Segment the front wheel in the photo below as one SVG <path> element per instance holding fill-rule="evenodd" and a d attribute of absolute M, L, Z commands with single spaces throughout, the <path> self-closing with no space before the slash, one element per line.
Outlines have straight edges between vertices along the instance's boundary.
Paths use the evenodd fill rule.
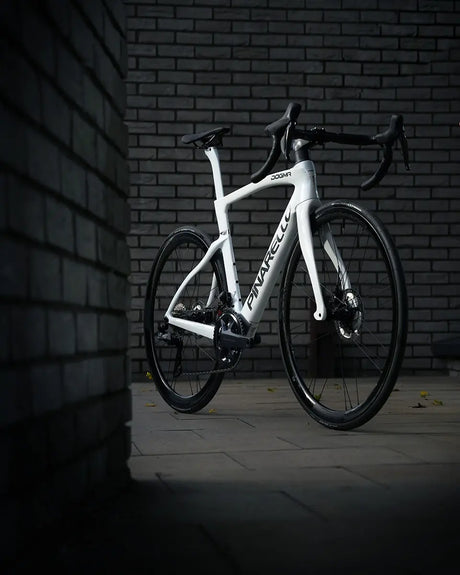
<path fill-rule="evenodd" d="M 352 204 L 340 202 L 334 202 L 321 206 L 312 217 L 312 231 L 315 257 L 319 279 L 327 312 L 327 320 L 319 322 L 314 319 L 315 301 L 309 277 L 299 244 L 293 248 L 281 282 L 279 313 L 281 351 L 291 386 L 301 404 L 314 419 L 325 426 L 336 429 L 352 429 L 365 423 L 381 409 L 393 388 L 403 359 L 407 330 L 407 296 L 402 268 L 394 245 L 380 221 L 365 210 Z"/>

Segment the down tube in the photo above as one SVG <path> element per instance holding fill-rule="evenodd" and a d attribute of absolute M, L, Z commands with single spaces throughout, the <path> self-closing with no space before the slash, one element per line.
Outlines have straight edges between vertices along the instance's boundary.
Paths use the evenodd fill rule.
<path fill-rule="evenodd" d="M 297 227 L 295 210 L 293 202 L 290 202 L 272 239 L 251 289 L 242 309 L 242 315 L 249 324 L 248 336 L 251 337 L 256 331 L 268 301 L 272 293 L 279 276 L 280 272 L 284 265 L 297 236 Z"/>

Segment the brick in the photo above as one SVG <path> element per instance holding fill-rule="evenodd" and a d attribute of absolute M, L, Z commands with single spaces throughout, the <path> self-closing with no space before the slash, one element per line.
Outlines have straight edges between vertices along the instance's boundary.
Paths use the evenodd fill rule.
<path fill-rule="evenodd" d="M 102 350 L 118 350 L 123 349 L 127 336 L 127 331 L 126 318 L 122 316 L 106 314 L 99 316 L 99 348 Z"/>
<path fill-rule="evenodd" d="M 90 397 L 94 397 L 104 395 L 107 391 L 106 364 L 106 358 L 102 357 L 95 358 L 87 359 L 88 379 L 88 393 Z"/>
<path fill-rule="evenodd" d="M 92 173 L 88 173 L 87 176 L 88 202 L 88 207 L 91 212 L 98 217 L 103 220 L 106 218 L 107 212 L 106 197 L 105 186 L 102 180 L 96 175 Z"/>
<path fill-rule="evenodd" d="M 102 228 L 98 228 L 97 235 L 97 247 L 98 261 L 104 265 L 111 268 L 116 267 L 117 263 L 116 260 L 116 237 L 109 230 Z"/>
<path fill-rule="evenodd" d="M 11 339 L 10 334 L 10 328 L 11 324 L 10 315 L 10 307 L 7 305 L 1 305 L 0 308 L 0 362 L 7 362 L 10 358 L 11 354 L 10 349 L 10 343 Z"/>
<path fill-rule="evenodd" d="M 127 310 L 129 302 L 128 289 L 128 284 L 125 278 L 115 274 L 111 273 L 108 277 L 108 291 L 109 307 L 113 309 L 123 310 Z"/>
<path fill-rule="evenodd" d="M 117 355 L 106 358 L 105 368 L 106 378 L 106 383 L 109 391 L 112 392 L 122 389 L 126 386 L 126 366 L 125 368 L 126 359 L 119 354 Z"/>
<path fill-rule="evenodd" d="M 86 190 L 86 184 L 85 171 L 81 165 L 65 155 L 61 155 L 60 159 L 61 163 L 61 191 L 64 196 L 76 204 L 82 206 L 86 206 L 87 197 Z"/>
<path fill-rule="evenodd" d="M 77 155 L 92 167 L 96 167 L 96 134 L 95 130 L 79 113 L 74 111 L 72 115 L 72 149 Z"/>
<path fill-rule="evenodd" d="M 13 230 L 17 233 L 22 234 L 31 239 L 43 242 L 45 235 L 44 200 L 42 194 L 23 180 L 11 176 L 9 179 L 7 210 L 2 210 L 2 214 L 8 219 L 9 228 Z"/>
<path fill-rule="evenodd" d="M 33 300 L 46 301 L 59 301 L 62 293 L 61 287 L 60 268 L 60 259 L 57 254 L 41 249 L 36 248 L 31 250 L 30 259 L 30 296 Z"/>
<path fill-rule="evenodd" d="M 107 307 L 108 303 L 107 282 L 106 274 L 102 271 L 97 269 L 92 269 L 91 273 L 88 273 L 88 302 L 91 307 L 103 308 Z"/>
<path fill-rule="evenodd" d="M 34 59 L 38 66 L 48 74 L 53 75 L 55 72 L 55 46 L 52 34 L 50 34 L 50 29 L 46 20 L 40 12 L 28 9 L 21 14 L 21 40 L 29 56 Z M 39 51 L 36 46 L 40 46 Z"/>
<path fill-rule="evenodd" d="M 73 217 L 72 212 L 69 207 L 51 197 L 47 197 L 45 202 L 46 224 L 46 236 L 48 241 L 53 245 L 73 253 L 74 247 L 74 236 Z"/>
<path fill-rule="evenodd" d="M 86 110 L 99 128 L 104 128 L 104 98 L 102 93 L 88 74 L 84 74 L 83 80 L 84 102 Z"/>
<path fill-rule="evenodd" d="M 72 53 L 63 45 L 57 45 L 57 80 L 59 86 L 74 103 L 81 103 L 83 100 L 83 84 L 82 79 L 83 73 L 78 61 Z"/>
<path fill-rule="evenodd" d="M 0 295 L 4 297 L 26 297 L 28 290 L 28 280 L 29 276 L 28 265 L 28 252 L 26 246 L 21 243 L 8 238 L 2 238 L 0 245 Z"/>
<path fill-rule="evenodd" d="M 41 364 L 32 366 L 30 373 L 30 378 L 33 400 L 33 408 L 34 414 L 39 416 L 51 411 L 55 411 L 61 408 L 63 402 L 62 393 L 61 370 L 59 363 L 51 363 L 47 364 Z"/>
<path fill-rule="evenodd" d="M 40 92 L 39 77 L 37 73 L 29 63 L 20 55 L 16 52 L 9 49 L 7 38 L 5 36 L 0 42 L 2 69 L 3 73 L 0 79 L 0 90 L 13 106 L 18 107 L 31 118 L 37 122 L 40 122 Z M 23 90 L 24 85 L 27 85 L 27 90 Z"/>
<path fill-rule="evenodd" d="M 27 133 L 26 139 L 27 143 L 27 172 L 30 178 L 42 185 L 54 191 L 60 190 L 60 174 L 58 149 L 50 140 L 37 131 L 30 129 Z"/>
<path fill-rule="evenodd" d="M 23 174 L 25 170 L 24 159 L 24 152 L 27 148 L 26 139 L 26 123 L 5 105 L 0 100 L 0 119 L 2 127 L 0 131 L 0 151 L 2 159 L 5 164 L 18 170 Z"/>
<path fill-rule="evenodd" d="M 5 427 L 30 416 L 32 409 L 30 398 L 29 377 L 27 370 L 23 367 L 0 367 L 0 380 L 2 383 L 0 386 L 0 430 Z M 17 382 L 21 382 L 19 386 Z"/>
<path fill-rule="evenodd" d="M 114 148 L 108 143 L 106 139 L 99 134 L 97 134 L 97 168 L 101 174 L 112 182 L 116 182 L 117 165 L 118 159 Z"/>
<path fill-rule="evenodd" d="M 76 234 L 75 238 L 76 242 L 76 252 L 80 257 L 94 261 L 96 258 L 96 224 L 91 220 L 77 214 L 75 220 L 75 228 Z"/>
<path fill-rule="evenodd" d="M 43 123 L 46 127 L 55 136 L 66 145 L 70 144 L 71 124 L 70 110 L 64 99 L 57 91 L 54 87 L 49 84 L 46 80 L 42 79 L 41 83 L 42 113 Z"/>
<path fill-rule="evenodd" d="M 101 437 L 102 411 L 103 413 L 101 402 L 92 402 L 92 403 L 81 406 L 76 413 L 76 433 L 78 449 L 81 450 L 88 450 Z"/>
<path fill-rule="evenodd" d="M 63 371 L 62 389 L 63 391 L 63 401 L 66 405 L 82 401 L 88 397 L 88 386 L 87 363 L 85 360 L 78 360 L 76 361 L 69 361 L 64 364 Z M 76 428 L 76 436 L 78 432 Z"/>
<path fill-rule="evenodd" d="M 116 258 L 117 264 L 115 270 L 121 274 L 127 277 L 129 274 L 131 269 L 131 265 L 130 252 L 125 240 L 118 240 L 116 244 Z"/>
<path fill-rule="evenodd" d="M 11 323 L 10 334 L 11 355 L 14 361 L 27 361 L 45 356 L 47 351 L 46 338 L 46 317 L 45 310 L 37 306 L 24 306 L 20 307 L 12 307 L 10 314 L 10 319 Z"/>
<path fill-rule="evenodd" d="M 65 36 L 68 36 L 70 32 L 70 11 L 67 5 L 60 0 L 46 0 L 46 8 L 47 14 L 54 22 L 59 28 Z M 92 4 L 97 4 L 97 2 L 93 2 Z"/>
<path fill-rule="evenodd" d="M 80 262 L 64 258 L 62 261 L 62 274 L 63 296 L 63 301 L 67 303 L 83 306 L 87 303 L 87 269 L 85 265 Z"/>
<path fill-rule="evenodd" d="M 69 355 L 73 355 L 76 350 L 76 345 L 75 322 L 74 314 L 70 311 L 50 309 L 48 312 L 48 340 L 49 352 L 52 356 Z"/>

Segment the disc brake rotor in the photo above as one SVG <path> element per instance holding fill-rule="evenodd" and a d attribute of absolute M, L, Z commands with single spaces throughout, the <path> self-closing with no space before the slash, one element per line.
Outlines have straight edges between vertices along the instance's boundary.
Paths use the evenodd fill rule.
<path fill-rule="evenodd" d="M 340 305 L 334 313 L 336 329 L 340 337 L 346 340 L 350 340 L 359 336 L 363 321 L 363 308 L 360 296 L 354 291 L 350 289 L 342 293 L 340 300 L 341 301 Z"/>

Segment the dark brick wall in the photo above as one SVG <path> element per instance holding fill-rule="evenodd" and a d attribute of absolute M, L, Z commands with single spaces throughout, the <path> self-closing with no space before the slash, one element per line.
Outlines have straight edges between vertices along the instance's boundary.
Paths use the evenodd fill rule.
<path fill-rule="evenodd" d="M 132 260 L 131 352 L 134 376 L 141 378 L 146 369 L 142 338 L 142 311 L 144 291 L 151 262 L 164 236 L 181 224 L 193 222 L 214 234 L 211 169 L 205 157 L 180 144 L 180 134 L 221 125 L 232 127 L 221 155 L 226 191 L 244 184 L 266 157 L 270 142 L 263 134 L 263 126 L 277 118 L 291 99 L 303 104 L 301 123 L 372 134 L 386 126 L 391 113 L 403 113 L 406 121 L 412 171 L 406 174 L 399 154 L 387 178 L 378 188 L 362 193 L 358 184 L 377 167 L 377 152 L 333 146 L 314 152 L 322 198 L 352 198 L 375 210 L 387 224 L 401 252 L 409 290 L 410 329 L 405 369 L 413 373 L 442 368 L 446 365 L 432 356 L 431 342 L 460 331 L 459 207 L 458 184 L 460 97 L 460 1 L 408 0 L 402 3 L 384 0 L 217 0 L 170 0 L 146 1 L 126 0 L 128 23 L 128 106 L 132 221 L 130 241 Z M 231 214 L 244 295 L 251 283 L 287 196 L 277 190 L 243 201 Z M 261 329 L 265 346 L 248 351 L 238 370 L 240 376 L 283 375 L 277 340 L 276 301 L 274 297 Z"/>
<path fill-rule="evenodd" d="M 124 5 L 119 1 L 86 0 L 28 1 L 2 0 L 0 7 L 0 309 L 1 334 L 0 351 L 0 533 L 0 558 L 10 557 L 36 528 L 51 525 L 101 485 L 105 490 L 127 478 L 130 409 L 127 311 L 129 307 L 129 250 L 125 239 L 129 228 L 127 149 L 127 131 L 124 121 L 126 94 L 124 79 L 127 67 Z"/>

